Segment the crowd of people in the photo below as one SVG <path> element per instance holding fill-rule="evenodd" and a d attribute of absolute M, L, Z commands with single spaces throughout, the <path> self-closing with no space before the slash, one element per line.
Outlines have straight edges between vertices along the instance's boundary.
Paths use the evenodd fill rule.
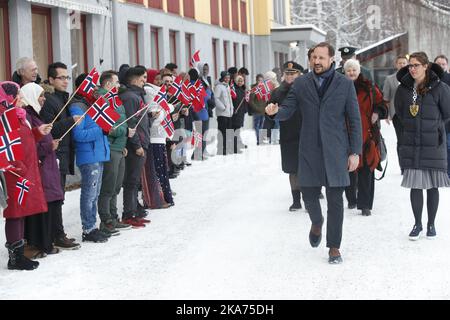
<path fill-rule="evenodd" d="M 102 243 L 126 230 L 146 227 L 149 210 L 166 209 L 176 205 L 170 182 L 195 160 L 202 161 L 213 155 L 208 153 L 206 136 L 214 113 L 217 118 L 217 155 L 240 154 L 247 147 L 240 136 L 246 114 L 252 115 L 257 144 L 280 143 L 282 169 L 289 177 L 292 200 L 289 211 L 302 209 L 301 197 L 312 222 L 309 238 L 312 247 L 318 247 L 322 238 L 323 217 L 320 203 L 324 186 L 328 205 L 327 232 L 327 246 L 329 250 L 329 264 L 342 263 L 340 250 L 343 220 L 343 196 L 344 192 L 350 209 L 359 209 L 363 216 L 371 216 L 374 203 L 375 170 L 383 171 L 382 154 L 381 119 L 394 125 L 398 141 L 397 150 L 403 177 L 402 186 L 411 189 L 411 204 L 415 222 L 409 238 L 417 241 L 422 231 L 423 189 L 427 190 L 427 237 L 436 237 L 435 220 L 439 202 L 439 188 L 450 186 L 449 154 L 450 86 L 447 57 L 440 55 L 431 63 L 423 51 L 396 58 L 397 73 L 387 77 L 382 91 L 374 82 L 371 75 L 355 58 L 355 47 L 341 47 L 342 64 L 336 68 L 334 47 L 327 43 L 320 43 L 308 51 L 308 70 L 294 61 L 287 61 L 282 67 L 256 76 L 256 82 L 248 87 L 248 69 L 233 67 L 220 73 L 219 79 L 213 83 L 208 64 L 202 62 L 187 72 L 178 72 L 177 64 L 169 63 L 161 70 L 148 69 L 144 66 L 123 65 L 117 70 L 103 71 L 95 90 L 95 98 L 105 96 L 115 88 L 121 101 L 114 109 L 120 117 L 108 133 L 86 114 L 92 102 L 75 89 L 72 95 L 67 91 L 71 80 L 67 66 L 59 61 L 48 66 L 48 80 L 40 79 L 36 62 L 29 58 L 20 58 L 11 81 L 0 82 L 0 112 L 2 116 L 13 109 L 19 123 L 19 134 L 25 158 L 2 165 L 0 202 L 5 220 L 6 246 L 9 252 L 8 269 L 32 270 L 38 267 L 37 259 L 66 250 L 80 249 L 80 243 L 66 234 L 62 217 L 67 175 L 73 175 L 77 166 L 81 176 L 80 211 L 83 241 Z M 182 103 L 175 94 L 176 78 L 194 85 L 200 81 L 205 92 L 200 109 Z M 155 100 L 163 88 L 167 95 L 169 115 L 177 135 L 168 134 L 164 122 L 166 115 Z M 26 202 L 13 197 L 21 180 L 29 181 Z M 78 89 L 89 75 L 81 74 L 73 82 Z M 118 208 L 117 198 L 123 191 L 123 209 Z M 97 228 L 97 213 L 100 221 Z"/>
<path fill-rule="evenodd" d="M 81 247 L 74 237 L 67 237 L 62 217 L 67 175 L 75 175 L 75 164 L 81 176 L 80 213 L 83 242 L 102 243 L 126 230 L 145 227 L 151 221 L 147 218 L 149 210 L 166 209 L 176 205 L 169 179 L 174 179 L 195 160 L 204 161 L 210 156 L 206 150 L 207 140 L 203 138 L 215 109 L 220 130 L 225 135 L 217 137 L 218 154 L 241 153 L 245 147 L 238 132 L 243 126 L 248 107 L 246 84 L 247 68 L 232 68 L 221 73 L 220 79 L 213 85 L 207 63 L 202 63 L 186 72 L 178 72 L 176 63 L 169 63 L 161 70 L 148 69 L 143 66 L 122 65 L 118 71 L 110 70 L 101 73 L 93 95 L 95 99 L 107 95 L 113 88 L 117 89 L 121 103 L 115 106 L 115 111 L 120 116 L 108 133 L 86 113 L 93 102 L 78 90 L 89 75 L 81 74 L 74 81 L 74 93 L 70 96 L 68 89 L 71 79 L 67 66 L 60 61 L 48 65 L 48 80 L 40 79 L 36 62 L 26 57 L 18 60 L 17 68 L 12 77 L 13 81 L 0 82 L 0 114 L 13 111 L 20 124 L 21 147 L 27 152 L 23 159 L 10 161 L 7 166 L 2 164 L 0 202 L 5 220 L 6 246 L 9 252 L 8 269 L 32 270 L 38 267 L 39 262 L 34 260 L 65 250 L 75 250 Z M 195 83 L 200 80 L 205 92 L 201 110 L 182 104 L 171 90 L 174 85 L 174 80 L 180 78 L 185 82 Z M 155 98 L 163 87 L 165 90 L 174 130 L 178 135 L 170 135 L 163 126 L 165 115 Z M 15 197 L 17 185 L 23 180 L 30 182 L 23 201 Z M 118 208 L 117 199 L 119 192 L 123 192 L 123 209 Z M 233 134 L 225 136 L 230 128 Z M 201 138 L 194 140 L 195 133 Z M 97 214 L 100 221 L 97 225 Z"/>

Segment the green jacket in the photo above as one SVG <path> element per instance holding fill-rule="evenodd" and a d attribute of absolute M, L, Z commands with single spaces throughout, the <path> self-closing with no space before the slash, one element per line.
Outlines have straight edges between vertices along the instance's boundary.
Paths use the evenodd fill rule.
<path fill-rule="evenodd" d="M 128 137 L 128 127 L 126 122 L 115 130 L 111 130 L 108 136 L 108 140 L 110 144 L 110 151 L 117 151 L 122 152 L 126 145 Z M 115 110 L 120 116 L 119 120 L 116 123 L 116 125 L 122 122 L 126 119 L 125 107 L 122 104 L 120 107 L 115 109 Z M 101 88 L 98 91 L 99 94 L 104 95 L 108 92 L 105 89 Z"/>
<path fill-rule="evenodd" d="M 251 92 L 250 97 L 249 105 L 253 114 L 260 115 L 265 115 L 265 109 L 267 105 L 267 103 L 263 100 L 258 100 L 255 94 L 256 93 Z M 251 87 L 252 90 L 258 84 L 253 84 Z"/>

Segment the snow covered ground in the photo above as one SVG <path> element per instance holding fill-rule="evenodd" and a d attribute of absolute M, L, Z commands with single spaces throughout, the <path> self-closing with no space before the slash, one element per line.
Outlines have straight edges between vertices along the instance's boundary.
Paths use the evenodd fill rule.
<path fill-rule="evenodd" d="M 343 241 L 341 251 L 344 261 L 343 265 L 329 265 L 324 240 L 318 249 L 311 248 L 308 241 L 310 221 L 305 211 L 290 214 L 291 197 L 287 175 L 281 172 L 279 146 L 264 145 L 256 148 L 253 133 L 246 133 L 244 139 L 250 146 L 243 155 L 216 156 L 205 162 L 195 162 L 171 183 L 176 193 L 174 209 L 151 211 L 152 223 L 143 229 L 126 231 L 104 244 L 83 243 L 79 251 L 67 251 L 40 260 L 41 266 L 33 272 L 6 270 L 7 249 L 0 249 L 0 298 L 5 299 L 450 299 L 450 255 L 448 251 L 450 240 L 450 190 L 441 190 L 441 201 L 436 223 L 438 239 L 410 242 L 407 237 L 414 222 L 409 202 L 409 191 L 400 187 L 401 178 L 394 147 L 395 137 L 393 127 L 384 125 L 383 132 L 388 144 L 389 164 L 387 176 L 376 184 L 375 204 L 372 217 L 363 217 L 358 210 L 345 210 Z M 68 192 L 64 213 L 64 224 L 69 235 L 80 239 L 79 191 Z M 0 243 L 5 243 L 5 235 L 0 232 Z M 326 211 L 326 202 L 322 200 L 322 208 Z M 4 222 L 0 221 L 0 229 L 4 230 Z M 426 208 L 423 223 L 426 224 Z"/>

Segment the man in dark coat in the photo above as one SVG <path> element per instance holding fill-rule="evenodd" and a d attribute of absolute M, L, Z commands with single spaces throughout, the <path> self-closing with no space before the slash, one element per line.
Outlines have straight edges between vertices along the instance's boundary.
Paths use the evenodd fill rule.
<path fill-rule="evenodd" d="M 59 114 L 60 111 L 67 102 L 70 94 L 66 92 L 70 79 L 68 75 L 67 66 L 60 62 L 52 63 L 48 68 L 48 76 L 50 85 L 55 89 L 54 93 L 46 95 L 46 100 L 40 113 L 42 120 L 47 123 L 51 123 L 58 114 L 59 115 L 53 125 L 51 132 L 53 139 L 57 140 L 64 135 L 67 130 L 78 120 L 79 116 L 71 116 L 67 107 Z M 74 175 L 74 154 L 75 148 L 71 139 L 72 134 L 68 133 L 60 142 L 56 153 L 59 163 L 59 169 L 61 176 L 61 187 L 64 193 L 65 188 L 66 178 L 68 174 Z M 62 214 L 52 220 L 54 224 L 53 229 L 55 232 L 55 246 L 64 249 L 76 249 L 81 246 L 67 237 L 64 231 L 62 219 Z"/>
<path fill-rule="evenodd" d="M 124 223 L 131 225 L 136 228 L 145 227 L 145 223 L 149 221 L 142 218 L 146 214 L 138 209 L 138 191 L 142 169 L 145 163 L 146 154 L 148 150 L 150 142 L 150 133 L 149 120 L 146 110 L 133 117 L 128 122 L 128 127 L 136 129 L 136 133 L 133 137 L 128 139 L 127 144 L 128 154 L 126 158 L 125 175 L 123 186 L 123 210 L 122 219 Z M 127 90 L 119 95 L 124 105 L 127 118 L 131 116 L 144 107 L 144 98 L 145 92 L 143 88 L 147 77 L 147 70 L 140 66 L 128 69 L 126 75 Z"/>
<path fill-rule="evenodd" d="M 12 81 L 16 82 L 21 88 L 28 83 L 33 82 L 40 85 L 41 79 L 38 73 L 38 67 L 36 62 L 31 58 L 23 57 L 17 60 L 16 66 L 17 68 L 12 77 Z"/>
<path fill-rule="evenodd" d="M 298 157 L 300 126 L 301 120 L 300 113 L 297 109 L 294 114 L 290 119 L 280 122 L 280 143 L 282 166 L 282 170 L 289 175 L 293 204 L 290 206 L 289 211 L 296 211 L 302 208 L 301 203 L 301 196 L 300 189 L 298 185 L 297 171 L 298 167 Z M 274 90 L 271 94 L 271 98 L 268 103 L 276 103 L 281 104 L 287 96 L 292 85 L 297 77 L 302 74 L 304 68 L 294 61 L 288 61 L 283 66 L 283 70 L 284 80 L 279 87 Z"/>
<path fill-rule="evenodd" d="M 306 208 L 312 221 L 309 240 L 312 247 L 317 247 L 321 241 L 323 220 L 319 199 L 321 187 L 325 185 L 328 205 L 327 234 L 327 245 L 329 249 L 329 263 L 341 263 L 342 259 L 339 250 L 342 236 L 343 214 L 343 196 L 344 188 L 350 184 L 348 171 L 353 172 L 357 168 L 359 161 L 359 156 L 362 152 L 362 132 L 360 115 L 356 93 L 352 81 L 334 70 L 334 49 L 329 43 L 320 43 L 315 48 L 311 58 L 314 71 L 296 79 L 287 97 L 279 108 L 277 104 L 269 104 L 266 108 L 267 115 L 275 115 L 274 120 L 287 121 L 298 109 L 302 118 L 299 148 L 299 185 L 302 191 Z"/>

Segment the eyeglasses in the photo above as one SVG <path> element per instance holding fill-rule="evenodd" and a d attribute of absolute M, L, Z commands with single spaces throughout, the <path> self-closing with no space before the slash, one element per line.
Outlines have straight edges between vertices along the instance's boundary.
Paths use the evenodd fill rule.
<path fill-rule="evenodd" d="M 418 66 L 424 66 L 421 64 L 409 64 L 408 67 L 410 69 L 414 69 L 412 68 L 416 69 L 420 67 Z"/>
<path fill-rule="evenodd" d="M 60 77 L 55 77 L 55 79 L 58 79 L 63 81 L 65 80 L 69 80 L 73 79 L 69 76 L 58 76 Z"/>

